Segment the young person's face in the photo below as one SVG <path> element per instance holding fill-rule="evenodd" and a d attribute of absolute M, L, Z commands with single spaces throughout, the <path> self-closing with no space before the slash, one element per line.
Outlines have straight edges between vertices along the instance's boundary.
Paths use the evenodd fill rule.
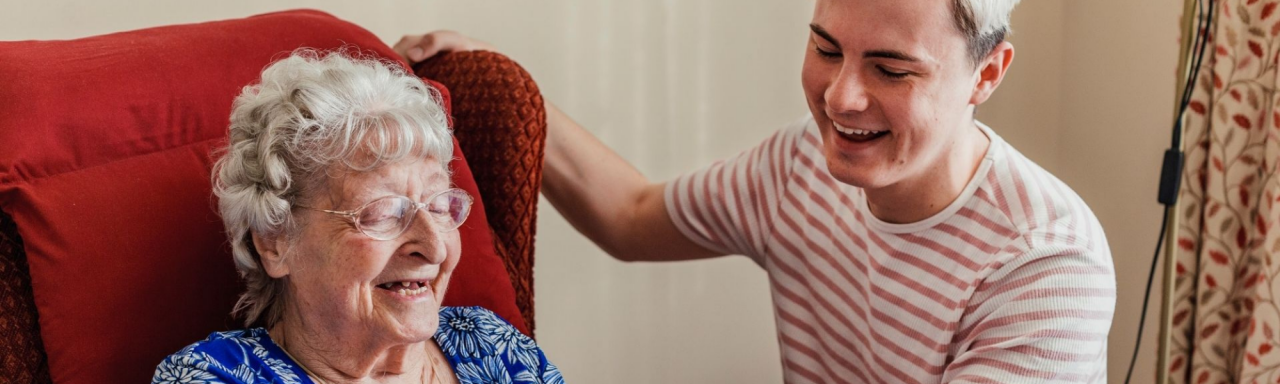
<path fill-rule="evenodd" d="M 954 24 L 949 0 L 817 0 L 802 72 L 802 83 L 811 112 L 821 131 L 823 149 L 830 172 L 839 181 L 862 188 L 876 189 L 907 181 L 919 181 L 932 176 L 929 170 L 946 163 L 965 134 L 973 134 L 972 107 L 984 101 L 991 91 L 982 92 L 980 70 L 985 64 L 975 65 L 969 58 L 965 37 Z"/>

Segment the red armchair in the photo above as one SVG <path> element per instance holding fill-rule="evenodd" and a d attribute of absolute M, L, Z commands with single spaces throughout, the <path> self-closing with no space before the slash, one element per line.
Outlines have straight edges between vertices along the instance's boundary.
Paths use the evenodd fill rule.
<path fill-rule="evenodd" d="M 236 20 L 148 29 L 66 41 L 0 42 L 0 383 L 86 382 L 145 382 L 162 357 L 215 331 L 240 327 L 227 313 L 241 289 L 209 189 L 212 151 L 225 141 L 231 99 L 271 61 L 298 47 L 358 49 L 362 52 L 400 60 L 370 32 L 318 11 L 289 11 Z M 545 134 L 545 111 L 536 84 L 517 64 L 493 52 L 448 53 L 416 68 L 418 74 L 441 85 L 451 108 L 459 152 L 452 163 L 455 184 L 478 195 L 482 202 L 462 230 L 464 251 L 445 305 L 482 305 L 500 314 L 527 333 L 533 330 L 532 273 L 535 220 Z"/>

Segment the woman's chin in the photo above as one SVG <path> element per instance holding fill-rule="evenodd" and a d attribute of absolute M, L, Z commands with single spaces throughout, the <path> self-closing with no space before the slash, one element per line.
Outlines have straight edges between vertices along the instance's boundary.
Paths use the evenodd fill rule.
<path fill-rule="evenodd" d="M 433 337 L 439 326 L 438 312 L 427 313 L 417 312 L 412 313 L 397 313 L 390 316 L 392 320 L 389 323 L 390 333 L 396 336 L 403 342 L 411 343 L 429 340 Z"/>
<path fill-rule="evenodd" d="M 405 324 L 405 328 L 403 334 L 407 341 L 412 342 L 420 342 L 432 339 L 438 329 L 438 320 L 426 321 L 419 319 L 415 319 L 414 323 Z"/>
<path fill-rule="evenodd" d="M 438 319 L 440 307 L 433 292 L 429 289 L 424 292 L 405 294 L 405 292 L 394 292 L 376 288 L 375 294 L 386 317 L 392 319 L 401 329 L 400 333 L 410 337 L 415 334 L 424 335 L 429 338 L 438 326 Z"/>

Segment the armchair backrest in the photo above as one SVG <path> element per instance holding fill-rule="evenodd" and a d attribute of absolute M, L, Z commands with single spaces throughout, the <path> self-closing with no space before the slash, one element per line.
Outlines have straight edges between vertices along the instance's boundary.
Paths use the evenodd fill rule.
<path fill-rule="evenodd" d="M 20 382 L 137 382 L 147 380 L 162 357 L 215 331 L 242 327 L 227 314 L 241 289 L 208 184 L 213 151 L 224 143 L 231 101 L 270 62 L 301 46 L 322 49 L 353 47 L 367 53 L 396 58 L 393 52 L 368 31 L 318 11 L 288 11 L 235 20 L 147 29 L 66 41 L 0 42 L 0 341 L 0 377 Z M 461 142 L 452 164 L 456 185 L 480 197 L 471 218 L 461 230 L 464 251 L 444 305 L 483 305 L 530 333 L 532 326 L 532 241 L 545 123 L 541 97 L 525 72 L 505 58 L 489 53 L 461 53 L 444 56 L 418 69 L 419 73 L 438 75 L 456 112 L 454 127 Z M 513 88 L 477 92 L 469 88 L 508 86 Z M 517 140 L 516 145 L 492 146 L 506 137 Z"/>

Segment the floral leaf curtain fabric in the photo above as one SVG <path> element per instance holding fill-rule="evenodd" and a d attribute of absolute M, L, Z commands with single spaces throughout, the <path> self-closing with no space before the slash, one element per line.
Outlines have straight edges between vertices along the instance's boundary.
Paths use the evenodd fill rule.
<path fill-rule="evenodd" d="M 1190 104 L 1186 129 L 1186 164 L 1179 205 L 1180 222 L 1176 252 L 1177 270 L 1170 383 L 1228 383 L 1277 382 L 1280 378 L 1280 293 L 1280 259 L 1280 230 L 1275 230 L 1280 182 L 1275 176 L 1280 159 L 1280 114 L 1277 110 L 1277 61 L 1280 56 L 1280 17 L 1277 1 L 1249 0 L 1219 0 L 1216 20 L 1207 27 L 1209 45 Z"/>

